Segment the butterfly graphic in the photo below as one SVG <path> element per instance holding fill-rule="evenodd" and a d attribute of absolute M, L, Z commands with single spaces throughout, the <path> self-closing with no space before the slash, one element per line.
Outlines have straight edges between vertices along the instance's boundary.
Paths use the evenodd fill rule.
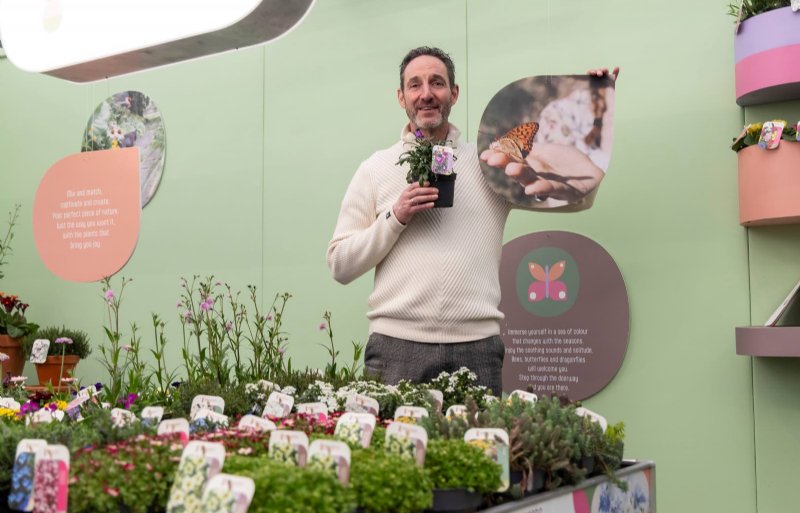
<path fill-rule="evenodd" d="M 538 302 L 548 298 L 553 301 L 567 301 L 567 288 L 565 282 L 557 280 L 564 274 L 566 261 L 562 260 L 551 266 L 542 266 L 532 261 L 528 263 L 529 270 L 535 281 L 531 283 L 528 289 L 528 300 L 531 302 Z"/>
<path fill-rule="evenodd" d="M 516 126 L 505 134 L 491 143 L 490 149 L 504 153 L 517 162 L 523 163 L 525 158 L 531 150 L 534 138 L 539 128 L 539 124 L 535 122 L 530 122 Z"/>

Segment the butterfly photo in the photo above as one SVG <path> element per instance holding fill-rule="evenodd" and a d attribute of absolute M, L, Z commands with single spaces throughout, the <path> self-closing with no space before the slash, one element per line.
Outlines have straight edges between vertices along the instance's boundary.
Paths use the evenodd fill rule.
<path fill-rule="evenodd" d="M 528 301 L 533 302 L 539 302 L 548 299 L 554 301 L 565 301 L 568 299 L 567 292 L 567 286 L 564 282 L 559 280 L 564 273 L 566 265 L 566 261 L 562 260 L 550 266 L 546 265 L 544 267 L 537 263 L 532 261 L 528 263 L 530 273 L 534 280 L 530 285 L 528 289 Z"/>
<path fill-rule="evenodd" d="M 550 75 L 523 78 L 501 88 L 488 103 L 481 118 L 477 139 L 481 170 L 490 188 L 513 204 L 528 209 L 550 209 L 570 206 L 569 211 L 583 210 L 590 207 L 610 162 L 614 128 L 615 83 L 611 78 L 586 75 Z"/>

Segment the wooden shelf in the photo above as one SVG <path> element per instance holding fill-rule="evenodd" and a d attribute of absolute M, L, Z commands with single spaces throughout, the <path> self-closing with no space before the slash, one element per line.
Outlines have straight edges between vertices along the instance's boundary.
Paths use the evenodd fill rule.
<path fill-rule="evenodd" d="M 800 327 L 793 326 L 789 327 L 736 327 L 736 354 L 741 355 L 767 357 L 800 357 Z"/>

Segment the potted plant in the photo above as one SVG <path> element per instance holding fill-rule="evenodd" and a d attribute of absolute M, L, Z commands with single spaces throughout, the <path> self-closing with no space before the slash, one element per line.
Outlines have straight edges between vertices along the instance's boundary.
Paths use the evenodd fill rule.
<path fill-rule="evenodd" d="M 773 119 L 773 123 L 784 125 L 780 138 L 775 140 L 772 144 L 778 143 L 775 149 L 764 149 L 765 143 L 762 131 L 765 123 L 761 122 L 747 125 L 733 142 L 732 149 L 737 152 L 738 168 L 740 224 L 748 226 L 791 223 L 800 221 L 800 206 L 796 200 L 800 192 L 800 176 L 796 171 L 800 161 L 800 146 L 797 142 L 797 124 Z"/>
<path fill-rule="evenodd" d="M 800 97 L 800 12 L 794 12 L 790 5 L 790 0 L 745 0 L 730 5 L 730 14 L 737 18 L 736 32 L 734 42 L 735 56 L 736 95 L 738 104 L 743 106 L 795 99 Z"/>
<path fill-rule="evenodd" d="M 58 387 L 62 385 L 62 378 L 71 378 L 75 367 L 80 360 L 86 358 L 91 352 L 89 337 L 84 331 L 53 326 L 40 329 L 30 334 L 23 339 L 22 344 L 26 358 L 30 357 L 34 342 L 38 339 L 46 339 L 50 341 L 46 361 L 42 363 L 35 363 L 40 385 Z"/>
<path fill-rule="evenodd" d="M 21 375 L 25 360 L 21 346 L 20 340 L 37 329 L 38 325 L 27 321 L 25 313 L 29 305 L 23 302 L 15 295 L 6 295 L 0 291 L 0 352 L 8 357 L 0 357 L 3 371 L 3 381 L 10 376 L 16 376 Z"/>
<path fill-rule="evenodd" d="M 350 488 L 355 492 L 358 505 L 364 513 L 411 513 L 424 510 L 432 505 L 432 484 L 426 472 L 412 461 L 400 456 L 387 454 L 384 450 L 370 448 L 352 450 L 352 460 Z"/>
<path fill-rule="evenodd" d="M 223 472 L 249 477 L 255 482 L 255 494 L 247 512 L 256 513 L 282 511 L 291 511 L 295 513 L 344 513 L 353 511 L 355 506 L 354 495 L 350 488 L 343 487 L 333 474 L 325 471 L 299 468 L 270 460 L 267 456 L 254 457 L 230 456 L 225 459 Z"/>
<path fill-rule="evenodd" d="M 447 207 L 452 207 L 456 174 L 453 170 L 453 163 L 455 159 L 451 146 L 451 141 L 434 141 L 424 136 L 419 129 L 415 134 L 416 138 L 412 148 L 401 154 L 396 165 L 410 164 L 406 179 L 409 184 L 416 182 L 422 185 L 427 181 L 440 192 L 438 198 L 434 203 L 434 208 Z"/>
<path fill-rule="evenodd" d="M 498 489 L 501 483 L 500 474 L 501 468 L 487 456 L 482 449 L 458 439 L 436 439 L 429 442 L 426 457 L 425 468 L 433 485 L 433 505 L 430 511 L 439 512 L 474 512 L 480 507 L 484 496 L 490 494 Z"/>

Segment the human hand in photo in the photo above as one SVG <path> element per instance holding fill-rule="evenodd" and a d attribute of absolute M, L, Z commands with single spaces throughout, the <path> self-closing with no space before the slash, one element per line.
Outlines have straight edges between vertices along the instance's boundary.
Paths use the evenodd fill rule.
<path fill-rule="evenodd" d="M 438 189 L 429 186 L 428 182 L 421 186 L 416 182 L 411 184 L 401 193 L 393 207 L 393 212 L 397 220 L 405 226 L 416 213 L 433 208 L 434 202 L 438 197 Z"/>
<path fill-rule="evenodd" d="M 572 146 L 547 143 L 535 143 L 525 158 L 524 163 L 516 162 L 508 154 L 488 148 L 479 157 L 490 166 L 504 169 L 505 174 L 518 182 L 527 196 L 531 196 L 541 201 L 548 198 L 562 200 L 572 203 L 580 200 L 596 188 L 604 176 L 604 172 L 584 153 Z"/>
<path fill-rule="evenodd" d="M 601 78 L 607 76 L 613 81 L 616 81 L 619 75 L 620 69 L 617 65 L 610 73 L 608 68 L 594 68 L 587 71 L 587 74 L 596 77 Z"/>

